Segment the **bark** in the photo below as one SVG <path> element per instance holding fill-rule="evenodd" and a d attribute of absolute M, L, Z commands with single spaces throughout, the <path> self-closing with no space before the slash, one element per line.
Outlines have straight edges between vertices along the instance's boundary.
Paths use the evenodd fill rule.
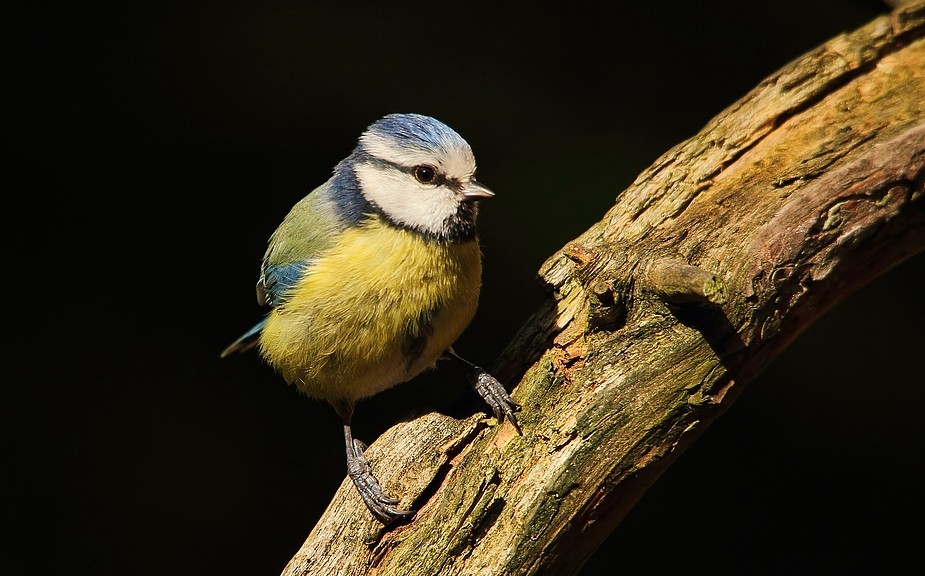
<path fill-rule="evenodd" d="M 602 220 L 548 259 L 539 272 L 549 288 L 547 300 L 506 349 L 494 373 L 513 390 L 524 435 L 478 412 L 463 421 L 432 412 L 394 426 L 368 449 L 370 462 L 388 492 L 404 497 L 400 505 L 419 510 L 412 521 L 385 529 L 368 513 L 347 479 L 283 574 L 574 574 L 661 473 L 803 329 L 849 292 L 925 248 L 925 113 L 925 3 L 904 6 L 856 31 L 835 38 L 783 68 L 715 118 L 700 133 L 666 153 L 621 194 Z"/>

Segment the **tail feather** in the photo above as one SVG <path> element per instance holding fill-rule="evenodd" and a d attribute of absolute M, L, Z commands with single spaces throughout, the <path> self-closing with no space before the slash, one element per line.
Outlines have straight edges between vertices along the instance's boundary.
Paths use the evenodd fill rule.
<path fill-rule="evenodd" d="M 266 322 L 265 318 L 233 342 L 220 353 L 220 358 L 224 358 L 229 355 L 235 352 L 244 352 L 256 346 L 258 342 L 258 337 Z"/>

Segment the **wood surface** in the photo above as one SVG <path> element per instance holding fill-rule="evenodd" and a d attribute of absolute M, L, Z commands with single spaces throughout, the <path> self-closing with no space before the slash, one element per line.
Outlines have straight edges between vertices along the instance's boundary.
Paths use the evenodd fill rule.
<path fill-rule="evenodd" d="M 549 258 L 540 270 L 549 297 L 506 349 L 494 371 L 524 409 L 518 414 L 524 435 L 481 412 L 463 420 L 432 412 L 394 426 L 369 447 L 368 458 L 387 492 L 404 497 L 400 505 L 418 510 L 412 521 L 386 528 L 372 517 L 347 479 L 283 574 L 472 575 L 575 574 L 659 475 L 803 329 L 848 293 L 925 248 L 925 112 L 925 3 L 909 3 L 853 32 L 837 37 L 782 68 L 712 120 L 701 132 L 664 154 L 625 191 L 601 220 Z"/>

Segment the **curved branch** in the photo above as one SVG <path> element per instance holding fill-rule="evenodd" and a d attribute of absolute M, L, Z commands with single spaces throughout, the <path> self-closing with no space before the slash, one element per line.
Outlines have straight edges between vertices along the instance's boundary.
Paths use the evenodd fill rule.
<path fill-rule="evenodd" d="M 877 19 L 857 31 L 837 37 L 774 74 L 708 124 L 700 133 L 663 155 L 624 192 L 604 218 L 542 265 L 541 276 L 549 286 L 549 298 L 505 351 L 495 374 L 514 387 L 524 434 L 476 414 L 461 421 L 434 412 L 393 427 L 368 449 L 370 462 L 390 462 L 377 471 L 387 491 L 407 497 L 400 505 L 419 510 L 413 521 L 386 529 L 371 518 L 347 480 L 283 574 L 574 574 L 658 476 L 800 331 L 846 294 L 925 247 L 925 112 L 925 5 L 918 3 Z"/>

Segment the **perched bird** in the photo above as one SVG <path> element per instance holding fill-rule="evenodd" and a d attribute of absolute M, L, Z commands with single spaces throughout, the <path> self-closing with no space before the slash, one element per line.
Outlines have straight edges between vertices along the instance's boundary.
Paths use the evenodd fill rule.
<path fill-rule="evenodd" d="M 349 476 L 370 511 L 385 525 L 414 512 L 397 508 L 398 499 L 383 492 L 364 455 L 364 445 L 352 435 L 351 420 L 356 402 L 417 376 L 445 356 L 463 364 L 472 383 L 500 421 L 507 417 L 520 432 L 514 412 L 519 409 L 498 381 L 482 369 L 456 355 L 451 346 L 474 317 L 481 287 L 481 253 L 476 234 L 477 201 L 495 195 L 474 179 L 475 159 L 468 143 L 448 126 L 430 117 L 414 114 L 391 114 L 373 123 L 360 137 L 354 151 L 334 168 L 332 177 L 297 203 L 269 239 L 257 286 L 258 303 L 271 307 L 265 318 L 221 352 L 222 357 L 257 346 L 264 360 L 304 394 L 329 402 L 342 418 Z"/>

